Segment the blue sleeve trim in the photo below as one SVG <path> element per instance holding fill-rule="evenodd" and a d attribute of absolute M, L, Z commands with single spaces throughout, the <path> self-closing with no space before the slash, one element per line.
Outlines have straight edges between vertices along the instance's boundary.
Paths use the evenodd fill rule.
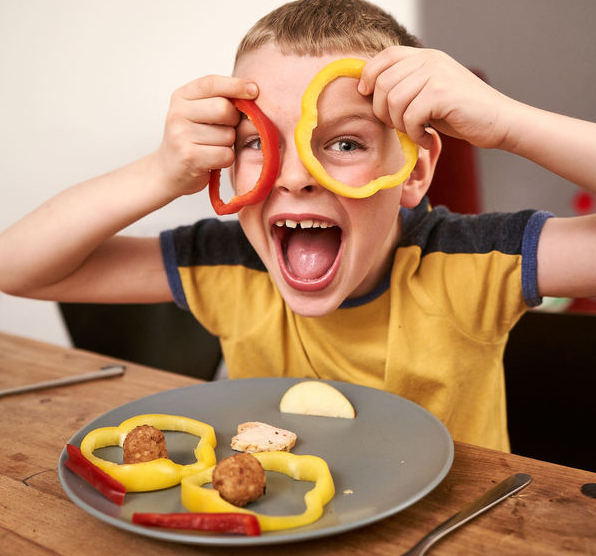
<path fill-rule="evenodd" d="M 178 269 L 174 238 L 174 230 L 168 230 L 160 233 L 160 242 L 163 260 L 166 271 L 168 281 L 173 297 L 175 303 L 181 308 L 185 310 L 189 310 L 189 308 L 184 292 Z"/>
<path fill-rule="evenodd" d="M 539 238 L 543 227 L 546 221 L 554 215 L 552 213 L 544 211 L 538 211 L 533 214 L 528 221 L 524 233 L 522 243 L 522 294 L 524 299 L 528 306 L 533 307 L 540 305 L 542 302 L 542 298 L 539 294 L 537 280 L 537 253 Z"/>
<path fill-rule="evenodd" d="M 361 306 L 373 301 L 390 288 L 391 280 L 391 272 L 390 270 L 380 284 L 368 293 L 356 298 L 348 298 L 343 301 L 339 307 L 341 309 L 351 308 Z"/>

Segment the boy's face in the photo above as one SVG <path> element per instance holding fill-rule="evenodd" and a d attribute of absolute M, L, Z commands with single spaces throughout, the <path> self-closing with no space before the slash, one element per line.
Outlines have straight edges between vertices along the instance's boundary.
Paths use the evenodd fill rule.
<path fill-rule="evenodd" d="M 305 168 L 297 154 L 294 141 L 294 129 L 299 118 L 302 94 L 314 75 L 327 64 L 344 55 L 327 55 L 320 57 L 284 55 L 271 44 L 242 56 L 233 74 L 257 82 L 260 91 L 256 103 L 279 129 L 281 156 L 280 173 L 269 197 L 264 202 L 241 209 L 239 219 L 245 233 L 262 260 L 284 298 L 294 312 L 307 316 L 320 316 L 336 309 L 346 298 L 360 296 L 372 290 L 389 271 L 399 234 L 398 212 L 402 190 L 401 186 L 381 191 L 366 199 L 351 199 L 334 194 L 317 183 Z M 319 122 L 313 133 L 312 150 L 331 176 L 349 185 L 358 186 L 382 175 L 395 173 L 405 162 L 395 131 L 382 124 L 373 114 L 371 99 L 357 93 L 357 79 L 338 78 L 325 89 L 318 100 Z M 236 157 L 232 180 L 237 193 L 243 193 L 254 185 L 260 173 L 261 163 L 258 135 L 249 120 L 243 118 L 237 130 Z"/>

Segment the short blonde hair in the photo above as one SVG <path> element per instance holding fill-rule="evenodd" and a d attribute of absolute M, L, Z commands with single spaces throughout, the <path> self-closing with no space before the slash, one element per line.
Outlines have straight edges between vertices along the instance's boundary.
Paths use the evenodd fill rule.
<path fill-rule="evenodd" d="M 399 44 L 409 46 L 422 47 L 421 42 L 396 21 L 392 16 L 378 7 L 364 0 L 297 0 L 281 6 L 259 20 L 248 32 L 239 45 L 236 55 L 236 62 L 244 54 L 273 41 L 284 54 L 319 56 L 325 54 L 359 52 L 369 55 L 373 55 L 390 46 Z"/>

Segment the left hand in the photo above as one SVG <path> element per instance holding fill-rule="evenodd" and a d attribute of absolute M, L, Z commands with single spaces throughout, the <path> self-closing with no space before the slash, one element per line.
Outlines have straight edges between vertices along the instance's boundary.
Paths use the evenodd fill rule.
<path fill-rule="evenodd" d="M 432 139 L 425 129 L 429 125 L 441 132 L 454 137 L 464 139 L 477 146 L 488 148 L 504 148 L 509 132 L 508 116 L 514 105 L 513 101 L 491 87 L 466 68 L 442 51 L 401 46 L 393 46 L 382 51 L 365 65 L 359 85 L 359 92 L 364 95 L 373 94 L 373 109 L 377 117 L 386 124 L 405 133 L 414 141 L 426 149 L 432 147 Z"/>

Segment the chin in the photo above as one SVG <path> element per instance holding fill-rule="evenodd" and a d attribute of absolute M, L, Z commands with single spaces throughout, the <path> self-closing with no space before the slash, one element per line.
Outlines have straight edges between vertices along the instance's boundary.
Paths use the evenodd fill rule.
<path fill-rule="evenodd" d="M 282 296 L 290 308 L 294 313 L 304 317 L 321 317 L 331 313 L 337 309 L 342 303 L 342 299 L 337 300 L 326 296 L 312 296 L 291 292 L 281 291 Z"/>

